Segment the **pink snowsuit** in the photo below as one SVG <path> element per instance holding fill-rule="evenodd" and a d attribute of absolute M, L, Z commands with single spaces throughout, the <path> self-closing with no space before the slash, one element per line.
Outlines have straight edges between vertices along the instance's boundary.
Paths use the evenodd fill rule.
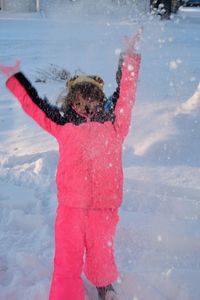
<path fill-rule="evenodd" d="M 40 99 L 36 91 L 22 73 L 18 73 L 8 79 L 6 83 L 9 90 L 17 97 L 25 112 L 31 116 L 40 126 L 54 136 L 59 144 L 59 159 L 56 177 L 58 196 L 58 204 L 55 227 L 55 247 L 54 270 L 49 300 L 84 300 L 84 289 L 81 277 L 83 266 L 87 278 L 96 286 L 105 286 L 116 280 L 118 274 L 114 258 L 114 240 L 115 231 L 118 220 L 118 209 L 122 202 L 123 182 L 122 157 L 122 145 L 129 129 L 131 118 L 131 111 L 135 100 L 136 88 L 140 62 L 140 55 L 125 55 L 121 70 L 120 91 L 112 113 L 100 112 L 89 119 L 85 116 L 80 116 L 71 108 L 66 116 L 62 116 L 57 108 L 52 106 L 44 100 Z M 86 250 L 85 265 L 83 259 Z"/>

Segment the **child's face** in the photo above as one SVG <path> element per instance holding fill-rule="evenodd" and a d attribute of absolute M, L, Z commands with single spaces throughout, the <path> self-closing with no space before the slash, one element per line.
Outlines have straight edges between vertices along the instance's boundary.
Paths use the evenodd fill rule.
<path fill-rule="evenodd" d="M 97 111 L 99 111 L 98 110 L 100 106 L 100 102 L 101 101 L 88 98 L 90 99 L 84 99 L 80 93 L 79 92 L 77 99 L 73 101 L 73 103 L 72 105 L 77 112 L 77 113 L 89 115 Z"/>

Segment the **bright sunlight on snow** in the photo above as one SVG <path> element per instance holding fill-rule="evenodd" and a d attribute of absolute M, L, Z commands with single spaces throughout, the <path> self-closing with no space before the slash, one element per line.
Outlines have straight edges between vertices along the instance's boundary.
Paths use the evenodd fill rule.
<path fill-rule="evenodd" d="M 200 294 L 200 103 L 200 10 L 182 9 L 169 21 L 161 21 L 157 18 L 145 13 L 145 1 L 141 1 L 141 5 L 131 9 L 125 6 L 117 8 L 103 0 L 97 6 L 93 5 L 85 6 L 79 2 L 57 7 L 51 4 L 39 13 L 19 14 L 0 11 L 0 63 L 13 64 L 18 57 L 22 63 L 22 70 L 33 83 L 42 98 L 46 96 L 53 104 L 65 87 L 65 81 L 58 81 L 49 79 L 45 82 L 35 82 L 41 70 L 46 70 L 52 65 L 65 68 L 72 74 L 78 71 L 102 76 L 105 81 L 105 90 L 108 97 L 116 88 L 115 78 L 120 50 L 123 46 L 124 36 L 130 35 L 143 24 L 144 28 L 140 49 L 142 60 L 138 86 L 136 104 L 133 111 L 131 129 L 124 145 L 123 160 L 125 177 L 124 200 L 120 213 L 120 219 L 115 246 L 120 275 L 115 287 L 122 300 L 200 300 Z M 53 265 L 54 243 L 54 223 L 57 201 L 55 177 L 58 154 L 58 147 L 55 140 L 36 125 L 22 110 L 14 97 L 6 90 L 4 78 L 0 76 L 0 277 L 0 300 L 47 300 Z M 96 290 L 84 279 L 86 288 L 93 300 L 97 299 Z M 93 1 L 86 0 L 86 5 Z"/>

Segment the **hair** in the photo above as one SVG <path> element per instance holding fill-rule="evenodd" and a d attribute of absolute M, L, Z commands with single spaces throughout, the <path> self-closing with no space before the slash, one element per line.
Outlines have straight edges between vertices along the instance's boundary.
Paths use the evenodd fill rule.
<path fill-rule="evenodd" d="M 84 99 L 99 100 L 101 106 L 102 105 L 103 106 L 107 99 L 102 89 L 96 85 L 90 82 L 79 82 L 81 83 L 77 83 L 71 86 L 67 94 L 68 95 L 62 96 L 60 97 L 57 102 L 61 102 L 61 111 L 65 112 L 64 113 L 72 106 L 74 101 L 78 100 L 79 95 L 81 94 L 81 95 Z M 66 84 L 68 87 L 68 82 Z"/>

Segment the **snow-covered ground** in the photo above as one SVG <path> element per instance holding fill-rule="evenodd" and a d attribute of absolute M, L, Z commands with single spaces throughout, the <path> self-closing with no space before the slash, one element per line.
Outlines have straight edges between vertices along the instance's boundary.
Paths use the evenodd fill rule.
<path fill-rule="evenodd" d="M 123 9 L 102 14 L 93 10 L 83 14 L 73 5 L 66 11 L 60 10 L 57 19 L 50 8 L 41 14 L 15 14 L 0 12 L 0 63 L 11 64 L 19 57 L 22 62 L 22 69 L 33 82 L 38 76 L 38 70 L 47 70 L 51 63 L 65 68 L 73 74 L 77 70 L 92 74 L 99 74 L 106 80 L 105 93 L 110 96 L 115 88 L 115 79 L 119 50 L 122 46 L 123 36 L 131 34 L 143 23 L 144 33 L 141 45 L 142 61 L 136 104 L 134 109 L 132 126 L 124 146 L 124 169 L 125 175 L 124 202 L 120 212 L 120 220 L 116 240 L 116 257 L 121 275 L 115 286 L 122 300 L 200 300 L 200 142 L 200 49 L 200 10 L 183 9 L 170 21 L 161 22 L 155 18 Z M 58 155 L 57 143 L 23 113 L 16 100 L 9 94 L 4 85 L 4 78 L 0 76 L 0 300 L 47 300 L 53 262 L 54 242 L 54 223 L 56 204 L 55 174 Z M 46 95 L 53 103 L 64 87 L 65 82 L 49 81 L 45 83 L 34 83 L 41 96 Z M 95 289 L 85 282 L 93 300 L 96 299 Z"/>

